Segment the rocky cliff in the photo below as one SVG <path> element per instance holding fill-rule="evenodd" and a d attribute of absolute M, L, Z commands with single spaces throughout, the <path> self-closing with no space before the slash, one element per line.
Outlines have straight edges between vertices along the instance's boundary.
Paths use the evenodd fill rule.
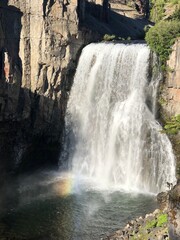
<path fill-rule="evenodd" d="M 167 114 L 172 116 L 180 113 L 180 39 L 178 40 L 177 40 L 172 49 L 173 49 L 172 54 L 171 54 L 167 64 L 168 64 L 168 70 L 165 87 L 164 91 L 165 91 L 164 99 L 165 101 L 164 103 L 165 107 L 164 107 L 167 113 Z"/>
<path fill-rule="evenodd" d="M 75 68 L 77 58 L 77 54 L 82 45 L 78 31 L 78 18 L 76 9 L 77 5 L 76 1 L 49 1 L 24 1 L 4 0 L 0 2 L 0 106 L 0 164 L 1 180 L 5 179 L 4 175 L 14 170 L 18 164 L 25 163 L 32 165 L 37 165 L 38 161 L 43 162 L 57 160 L 58 150 L 55 145 L 59 145 L 60 138 L 62 133 L 62 128 L 68 89 L 70 85 Z"/>
<path fill-rule="evenodd" d="M 172 52 L 167 63 L 167 73 L 162 84 L 160 88 L 160 96 L 159 100 L 161 107 L 161 117 L 165 122 L 172 118 L 172 117 L 180 114 L 180 39 L 177 40 L 172 48 Z M 170 239 L 179 239 L 180 235 L 180 219 L 179 221 L 180 213 L 180 208 L 179 204 L 180 200 L 180 182 L 179 179 L 177 184 L 169 193 L 169 213 L 168 211 L 169 219 L 169 233 Z M 176 160 L 177 178 L 180 179 L 180 131 L 176 134 L 169 134 L 169 137 L 172 143 L 174 152 L 176 156 Z"/>
<path fill-rule="evenodd" d="M 62 134 L 66 104 L 73 77 L 76 67 L 79 53 L 83 46 L 93 39 L 91 34 L 79 30 L 79 21 L 78 14 L 83 10 L 82 6 L 79 6 L 76 0 L 71 1 L 63 0 L 38 0 L 40 1 L 1 0 L 0 3 L 0 168 L 10 171 L 14 170 L 17 165 L 24 164 L 36 165 L 43 162 L 57 160 L 59 152 L 59 144 Z"/>
<path fill-rule="evenodd" d="M 172 50 L 173 50 L 167 63 L 167 73 L 162 84 L 160 88 L 160 96 L 159 100 L 161 107 L 161 116 L 164 121 L 168 121 L 170 119 L 174 116 L 180 114 L 180 39 L 178 39 L 172 48 Z M 176 156 L 177 164 L 177 177 L 180 177 L 180 133 L 176 134 L 171 134 L 169 135 L 171 142 L 172 142 L 174 151 Z"/>

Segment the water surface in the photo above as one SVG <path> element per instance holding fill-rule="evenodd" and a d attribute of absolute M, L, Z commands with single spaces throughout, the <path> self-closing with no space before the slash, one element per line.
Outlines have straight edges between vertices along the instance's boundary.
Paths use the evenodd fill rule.
<path fill-rule="evenodd" d="M 152 195 L 137 194 L 127 193 L 119 191 L 97 190 L 89 187 L 87 183 L 78 185 L 74 185 L 71 179 L 68 178 L 64 179 L 57 177 L 57 174 L 52 176 L 46 173 L 19 179 L 19 184 L 12 188 L 16 193 L 13 198 L 8 201 L 7 209 L 1 214 L 0 225 L 0 239 L 17 240 L 93 240 L 99 239 L 105 235 L 110 233 L 122 227 L 131 219 L 147 213 L 155 209 L 156 203 Z"/>

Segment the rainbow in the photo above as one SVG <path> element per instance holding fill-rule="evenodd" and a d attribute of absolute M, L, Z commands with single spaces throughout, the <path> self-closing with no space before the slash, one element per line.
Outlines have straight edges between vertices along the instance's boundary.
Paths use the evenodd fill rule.
<path fill-rule="evenodd" d="M 63 197 L 67 196 L 71 194 L 73 190 L 73 179 L 71 175 L 67 173 L 68 174 L 63 175 L 63 177 L 59 178 L 55 183 L 54 181 L 53 187 L 56 194 Z"/>

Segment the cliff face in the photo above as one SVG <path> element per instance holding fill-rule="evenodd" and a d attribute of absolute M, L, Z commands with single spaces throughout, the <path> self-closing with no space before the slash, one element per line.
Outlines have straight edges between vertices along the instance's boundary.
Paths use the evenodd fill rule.
<path fill-rule="evenodd" d="M 79 53 L 83 46 L 92 40 L 92 34 L 86 30 L 82 31 L 79 30 L 79 14 L 84 11 L 84 5 L 78 5 L 78 0 L 38 0 L 40 1 L 1 0 L 0 3 L 0 168 L 0 172 L 5 171 L 5 172 L 14 170 L 19 163 L 26 164 L 37 165 L 38 163 L 57 160 L 59 152 L 61 139 L 63 128 L 66 104 L 73 77 L 76 67 Z"/>
<path fill-rule="evenodd" d="M 165 81 L 162 86 L 160 98 L 161 104 L 161 114 L 163 119 L 167 119 L 173 116 L 180 114 L 180 39 L 176 41 L 173 47 L 173 50 L 167 63 L 169 70 L 166 77 Z M 179 239 L 180 233 L 180 223 L 179 219 L 180 213 L 179 205 L 180 195 L 180 183 L 178 179 L 178 184 L 170 191 L 169 198 L 169 207 L 170 209 L 168 214 L 169 216 L 169 233 L 170 239 Z M 174 152 L 176 156 L 176 160 L 177 178 L 180 178 L 180 133 L 174 135 L 169 135 L 170 139 L 172 143 Z"/>
<path fill-rule="evenodd" d="M 164 82 L 161 87 L 160 97 L 159 101 L 161 106 L 161 115 L 164 120 L 167 120 L 173 116 L 180 114 L 180 39 L 178 39 L 174 45 L 173 50 L 167 63 L 168 69 L 169 69 L 166 77 Z M 174 152 L 176 156 L 177 168 L 177 177 L 180 177 L 180 133 L 177 133 L 179 134 L 169 136 L 172 143 Z"/>
<path fill-rule="evenodd" d="M 169 115 L 175 115 L 180 113 L 180 39 L 178 40 L 177 40 L 173 47 L 173 51 L 168 62 L 169 70 L 169 71 L 166 83 L 166 91 L 165 89 L 166 94 L 165 98 L 166 102 L 166 110 Z"/>
<path fill-rule="evenodd" d="M 78 22 L 75 3 L 66 4 L 67 1 L 18 1 L 10 0 L 7 6 L 5 3 L 1 8 L 1 16 L 0 29 L 2 38 L 0 43 L 1 55 L 1 95 L 6 96 L 1 98 L 1 113 L 0 115 L 1 121 L 20 121 L 29 119 L 31 116 L 31 123 L 32 131 L 37 124 L 40 118 L 46 125 L 55 120 L 53 113 L 59 114 L 60 109 L 63 111 L 61 104 L 62 91 L 64 87 L 65 76 L 71 75 L 71 70 L 75 68 L 76 55 L 82 44 L 78 39 Z M 55 125 L 60 123 L 56 120 Z M 36 128 L 37 131 L 41 131 L 41 129 Z"/>

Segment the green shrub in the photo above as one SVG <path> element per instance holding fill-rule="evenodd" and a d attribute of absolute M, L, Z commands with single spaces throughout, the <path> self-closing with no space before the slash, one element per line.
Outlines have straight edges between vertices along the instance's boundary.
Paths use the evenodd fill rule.
<path fill-rule="evenodd" d="M 171 19 L 175 20 L 179 20 L 180 22 L 180 6 L 176 6 L 175 10 L 171 17 Z"/>
<path fill-rule="evenodd" d="M 160 227 L 161 227 L 168 222 L 168 219 L 167 214 L 162 214 L 158 216 L 157 221 L 157 225 L 155 226 Z"/>
<path fill-rule="evenodd" d="M 164 9 L 166 1 L 164 0 L 151 0 L 150 3 L 151 1 L 151 6 L 150 19 L 155 22 L 157 22 L 161 20 L 162 20 L 163 16 L 164 18 L 165 7 Z"/>
<path fill-rule="evenodd" d="M 151 8 L 150 15 L 150 19 L 154 22 L 158 22 L 162 20 L 165 16 L 165 10 L 166 8 L 170 8 L 170 10 L 173 5 L 177 5 L 176 8 L 177 9 L 179 9 L 179 0 L 151 0 L 150 2 Z M 176 15 L 178 13 L 177 11 Z"/>
<path fill-rule="evenodd" d="M 115 39 L 117 37 L 114 35 L 105 34 L 103 38 L 104 41 L 111 41 Z"/>
<path fill-rule="evenodd" d="M 175 116 L 174 116 L 169 120 L 171 121 L 167 121 L 164 127 L 164 132 L 168 133 L 169 134 L 177 134 L 179 132 L 180 128 L 180 114 L 179 114 Z"/>
<path fill-rule="evenodd" d="M 167 101 L 162 97 L 158 99 L 158 103 L 162 106 L 166 105 L 167 103 Z"/>
<path fill-rule="evenodd" d="M 179 3 L 179 0 L 170 0 L 170 4 L 171 3 L 174 5 Z"/>
<path fill-rule="evenodd" d="M 158 220 L 154 219 L 150 221 L 146 224 L 145 228 L 147 229 L 150 229 L 156 227 L 157 223 L 157 221 Z"/>
<path fill-rule="evenodd" d="M 155 219 L 151 219 L 153 220 L 147 222 L 145 228 L 147 229 L 151 229 L 157 227 L 161 227 L 168 222 L 167 214 L 166 213 L 163 213 L 159 214 Z"/>
<path fill-rule="evenodd" d="M 150 28 L 148 32 L 147 31 L 146 36 L 145 38 L 148 44 L 153 51 L 157 53 L 157 54 L 160 58 L 161 62 L 163 68 L 165 68 L 166 62 L 167 61 L 172 50 L 171 46 L 175 43 L 175 41 L 180 35 L 180 22 L 176 20 L 172 20 L 174 21 L 161 21 L 154 26 L 155 27 Z"/>

